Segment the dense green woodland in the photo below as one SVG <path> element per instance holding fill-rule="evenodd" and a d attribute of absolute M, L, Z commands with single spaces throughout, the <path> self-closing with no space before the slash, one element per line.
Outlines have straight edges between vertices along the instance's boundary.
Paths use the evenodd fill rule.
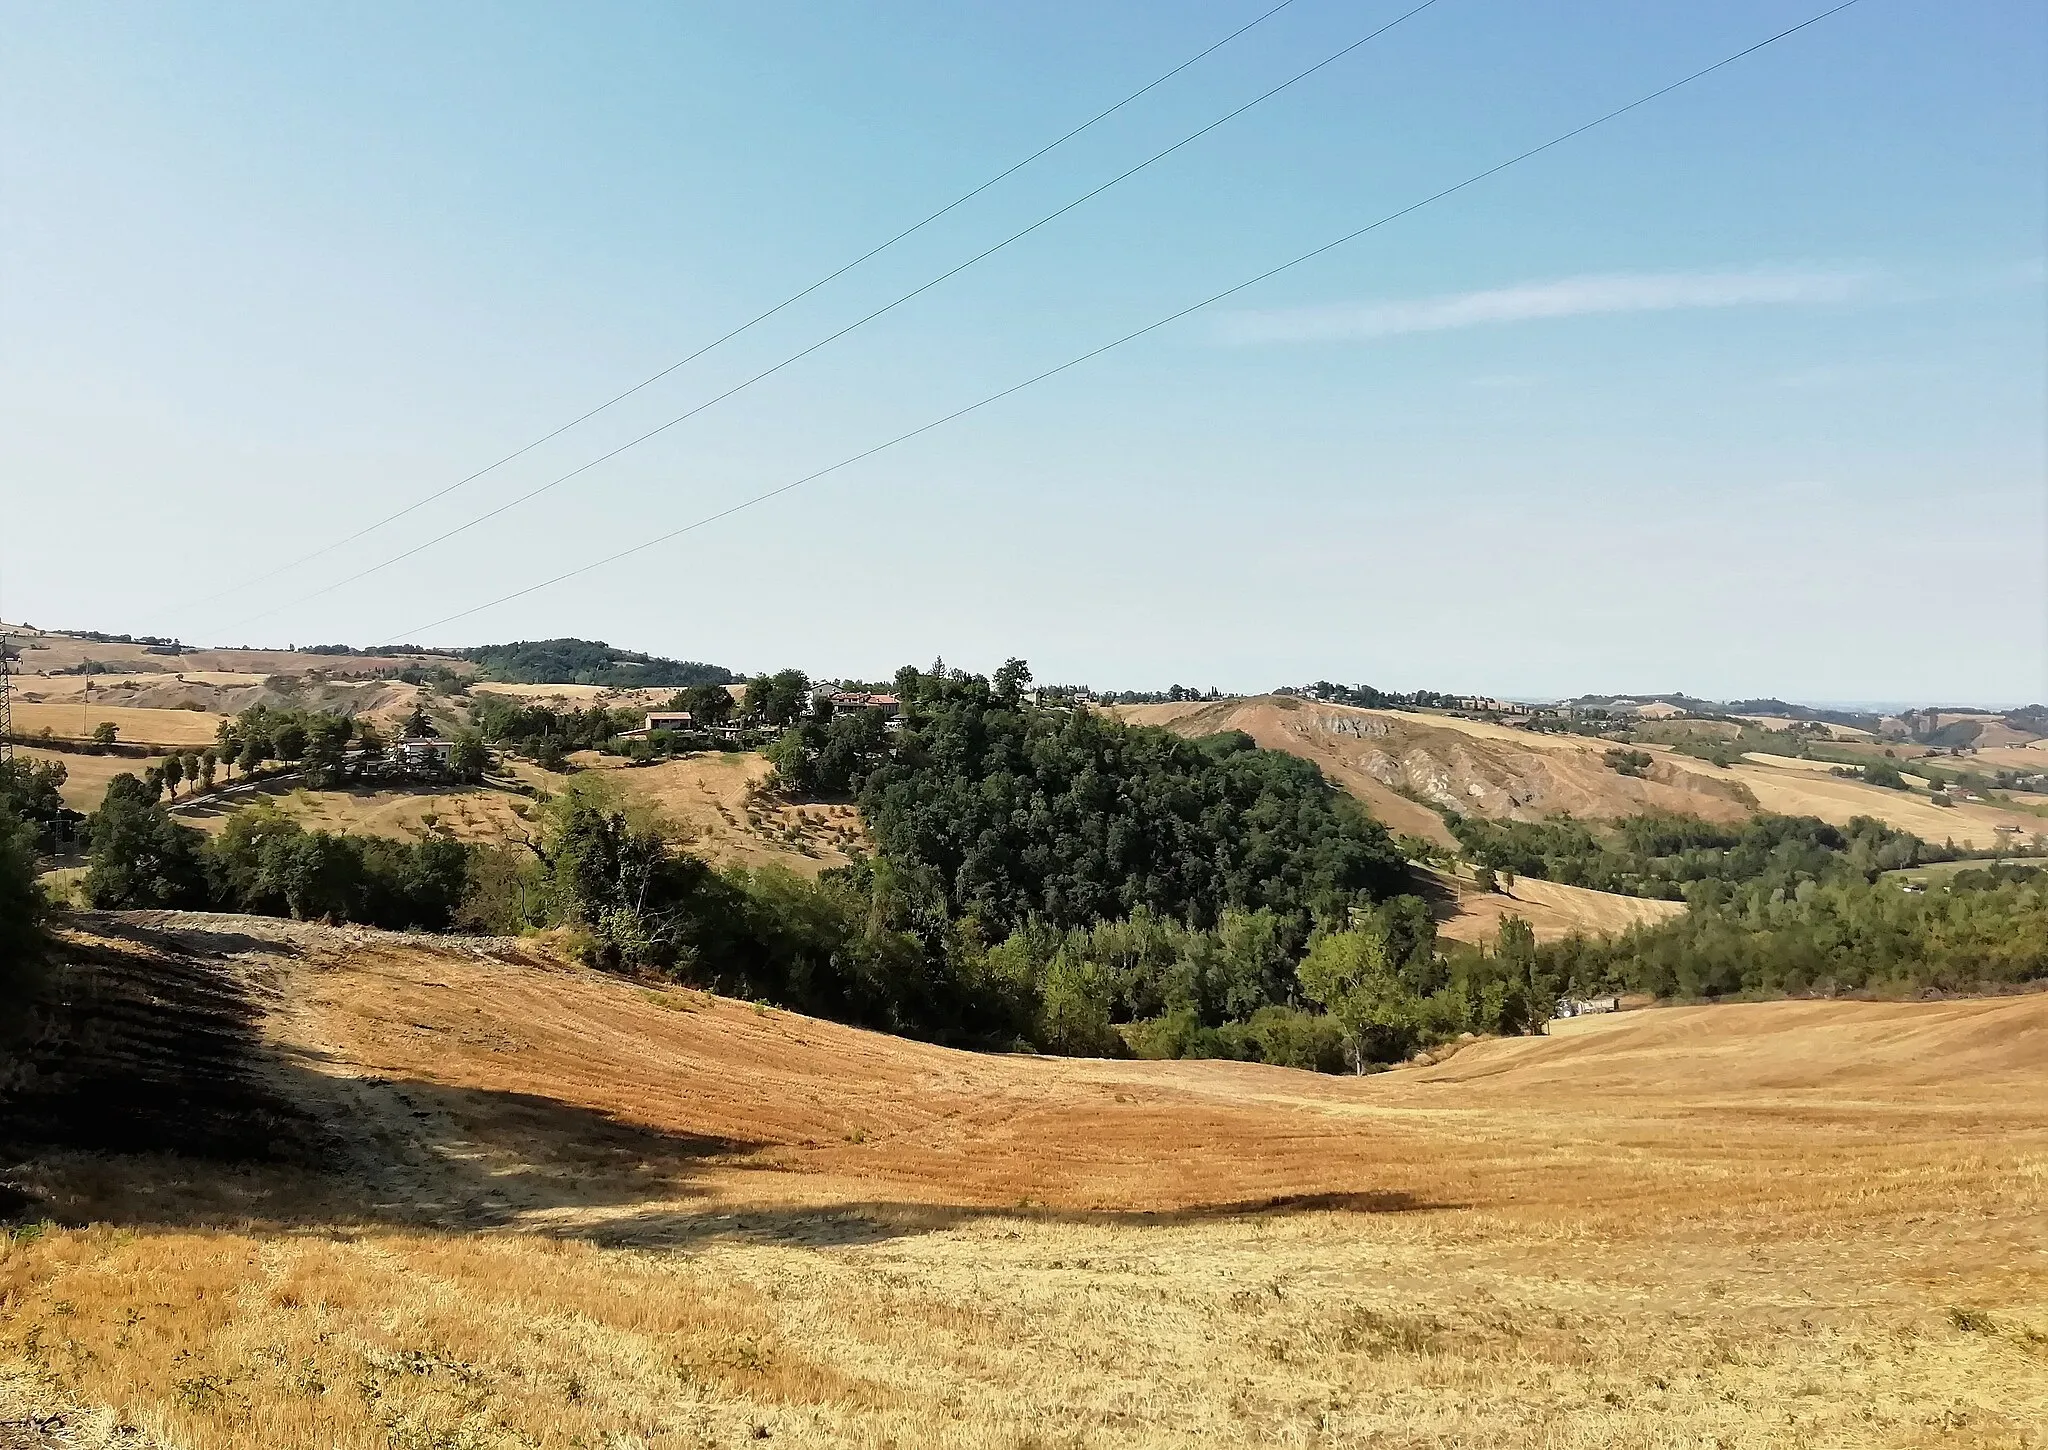
<path fill-rule="evenodd" d="M 1879 873 L 1955 857 L 1955 853 L 1863 816 L 1838 829 L 1813 818 L 1763 814 L 1735 826 L 1672 813 L 1647 813 L 1598 830 L 1563 814 L 1537 823 L 1453 817 L 1447 823 L 1469 861 L 1492 870 L 1628 895 L 1701 903 L 1725 898 L 1725 887 L 1758 884 L 1770 890 L 1789 889 L 1806 882 L 1868 880 Z"/>
<path fill-rule="evenodd" d="M 602 642 L 569 638 L 472 647 L 447 652 L 476 663 L 483 678 L 509 683 L 576 683 L 622 688 L 678 688 L 704 684 L 728 684 L 737 678 L 723 667 L 692 661 L 678 661 L 615 648 Z"/>

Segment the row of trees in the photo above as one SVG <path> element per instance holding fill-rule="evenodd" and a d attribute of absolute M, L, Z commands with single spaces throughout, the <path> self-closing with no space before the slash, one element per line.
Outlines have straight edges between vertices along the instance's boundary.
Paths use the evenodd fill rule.
<path fill-rule="evenodd" d="M 1794 890 L 1803 884 L 1874 880 L 1881 873 L 1954 857 L 1955 852 L 1863 816 L 1840 828 L 1815 818 L 1762 814 L 1735 825 L 1667 812 L 1650 812 L 1599 830 L 1562 814 L 1537 823 L 1450 817 L 1447 824 L 1468 859 L 1480 868 L 1636 896 L 1703 903 L 1728 899 L 1728 888 L 1758 886 L 1768 895 Z"/>
<path fill-rule="evenodd" d="M 320 710 L 258 705 L 220 724 L 214 753 L 251 775 L 271 761 L 301 766 L 315 788 L 340 789 L 357 780 L 375 777 L 386 769 L 389 742 L 371 719 Z M 451 741 L 451 769 L 458 780 L 480 780 L 489 761 L 482 734 L 459 730 Z M 423 706 L 416 705 L 411 717 L 401 725 L 404 737 L 431 736 L 437 732 Z"/>
<path fill-rule="evenodd" d="M 105 909 L 161 908 L 234 911 L 368 924 L 395 929 L 446 930 L 456 923 L 458 909 L 470 890 L 475 847 L 436 838 L 412 843 L 307 830 L 275 808 L 259 806 L 238 811 L 214 839 L 173 819 L 144 782 L 128 774 L 116 776 L 90 826 L 91 845 L 84 890 L 90 904 Z"/>
<path fill-rule="evenodd" d="M 1620 990 L 1683 998 L 1869 991 L 1898 996 L 1928 990 L 1963 991 L 2048 979 L 2048 881 L 2037 875 L 2020 879 L 1990 871 L 1957 874 L 1947 891 L 1905 892 L 1887 880 L 1808 880 L 1788 892 L 1758 882 L 1695 901 L 1690 911 L 1665 923 L 1598 940 L 1571 939 L 1541 949 L 1546 973 L 1580 991 Z"/>

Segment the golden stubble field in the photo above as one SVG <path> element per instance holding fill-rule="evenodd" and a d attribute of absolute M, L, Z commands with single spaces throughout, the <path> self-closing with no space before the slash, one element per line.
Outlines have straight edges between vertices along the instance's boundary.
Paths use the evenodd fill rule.
<path fill-rule="evenodd" d="M 1633 897 L 1526 877 L 1502 882 L 1495 892 L 1480 892 L 1473 884 L 1469 870 L 1410 867 L 1426 885 L 1439 935 L 1450 940 L 1488 944 L 1497 941 L 1501 920 L 1512 916 L 1527 922 L 1538 942 L 1556 941 L 1571 935 L 1592 936 L 1623 933 L 1633 926 L 1659 923 L 1684 914 L 1684 902 Z"/>
<path fill-rule="evenodd" d="M 1115 1063 L 966 1055 L 679 990 L 657 990 L 560 965 L 531 943 L 435 943 L 244 918 L 85 918 L 69 950 L 101 978 L 203 972 L 249 994 L 266 1081 L 314 1119 L 325 1171 L 142 1155 L 45 1154 L 10 1175 L 70 1226 L 0 1245 L 0 1420 L 63 1412 L 68 1444 L 202 1447 L 679 1446 L 2039 1446 L 2048 1409 L 2048 996 L 1925 1004 L 1795 1003 L 1660 1010 L 1571 1023 L 1554 1038 L 1475 1043 L 1441 1065 L 1356 1081 L 1232 1064 Z"/>

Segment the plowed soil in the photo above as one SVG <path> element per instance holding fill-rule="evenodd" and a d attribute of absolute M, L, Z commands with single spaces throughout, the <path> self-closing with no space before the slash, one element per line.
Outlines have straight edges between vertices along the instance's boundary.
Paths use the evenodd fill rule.
<path fill-rule="evenodd" d="M 2047 996 L 1931 1003 L 1812 1002 L 1670 1009 L 1565 1023 L 1556 1037 L 1473 1043 L 1440 1065 L 1351 1080 L 1227 1063 L 1130 1063 L 974 1056 L 566 966 L 532 943 L 411 939 L 245 918 L 85 917 L 65 950 L 71 1027 L 1 1082 L 16 1140 L 15 1186 L 58 1226 L 0 1242 L 0 1418 L 64 1413 L 68 1443 L 125 1446 L 810 1445 L 2031 1446 L 2048 1414 Z M 96 1071 L 147 1086 L 155 1116 L 111 1143 L 105 1111 L 64 1120 L 60 1104 Z"/>

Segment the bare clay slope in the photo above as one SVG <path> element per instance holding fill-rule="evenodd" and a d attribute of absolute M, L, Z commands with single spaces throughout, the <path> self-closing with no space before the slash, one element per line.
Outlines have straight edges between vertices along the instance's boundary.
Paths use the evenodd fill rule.
<path fill-rule="evenodd" d="M 2048 1414 L 2048 1217 L 2039 1186 L 2048 1151 L 2048 997 L 1930 1004 L 1794 1003 L 1647 1012 L 1574 1024 L 1571 1036 L 1475 1044 L 1444 1063 L 1359 1081 L 1229 1063 L 1128 1063 L 975 1056 L 569 967 L 530 942 L 414 938 L 237 917 L 82 917 L 65 944 L 66 1011 L 110 1026 L 46 1039 L 21 1083 L 64 1092 L 92 1075 L 74 1044 L 104 1044 L 129 1087 L 159 1099 L 150 1137 L 107 1145 L 108 1112 L 85 1112 L 70 1149 L 14 1143 L 9 1177 L 61 1225 L 0 1239 L 0 1423 L 63 1412 L 63 1444 L 124 1447 L 687 1446 L 1184 1447 L 1245 1444 L 1550 1447 L 2031 1445 Z M 35 1127 L 11 1100 L 0 1126 Z"/>
<path fill-rule="evenodd" d="M 1603 762 L 1603 744 L 1572 737 L 1546 735 L 1452 717 L 1312 703 L 1281 695 L 1219 702 L 1122 707 L 1121 715 L 1134 723 L 1161 725 L 1190 736 L 1240 729 L 1266 748 L 1283 750 L 1314 761 L 1334 781 L 1354 792 L 1392 829 L 1449 841 L 1433 806 L 1495 819 L 1536 820 L 1561 812 L 1592 820 L 1616 819 L 1655 809 L 1684 812 L 1716 820 L 1744 820 L 1756 805 L 1744 787 L 1664 755 L 1644 778 L 1621 775 Z"/>

